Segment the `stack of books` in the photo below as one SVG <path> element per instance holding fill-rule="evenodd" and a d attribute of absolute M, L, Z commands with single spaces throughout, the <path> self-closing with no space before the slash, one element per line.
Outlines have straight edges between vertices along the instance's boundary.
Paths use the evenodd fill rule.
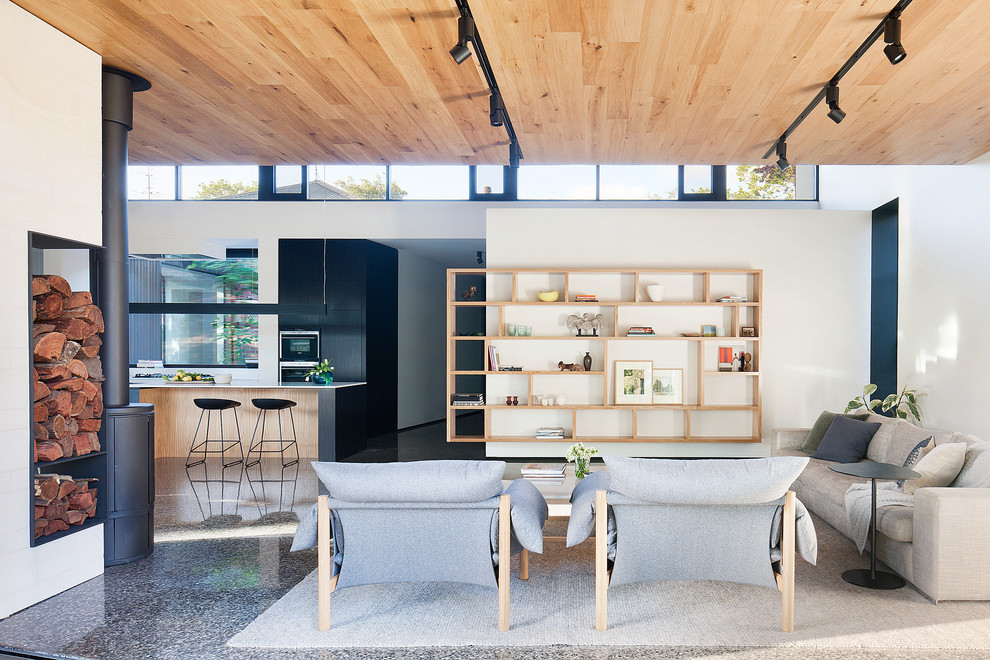
<path fill-rule="evenodd" d="M 749 302 L 748 296 L 723 296 L 717 300 L 717 302 L 730 303 L 734 303 Z"/>
<path fill-rule="evenodd" d="M 536 432 L 536 439 L 564 439 L 565 436 L 563 427 L 539 427 Z"/>
<path fill-rule="evenodd" d="M 501 367 L 500 359 L 499 354 L 497 350 L 494 346 L 489 346 L 489 371 L 499 371 Z"/>
<path fill-rule="evenodd" d="M 561 485 L 564 481 L 564 476 L 565 464 L 553 464 L 531 463 L 525 465 L 521 470 L 522 477 L 538 484 L 549 485 Z"/>
<path fill-rule="evenodd" d="M 655 334 L 654 329 L 650 326 L 631 326 L 627 332 L 626 336 L 654 336 Z"/>
<path fill-rule="evenodd" d="M 451 395 L 451 406 L 484 406 L 484 395 L 481 393 L 456 393 Z"/>
<path fill-rule="evenodd" d="M 575 302 L 598 302 L 597 294 L 577 294 L 575 297 Z"/>

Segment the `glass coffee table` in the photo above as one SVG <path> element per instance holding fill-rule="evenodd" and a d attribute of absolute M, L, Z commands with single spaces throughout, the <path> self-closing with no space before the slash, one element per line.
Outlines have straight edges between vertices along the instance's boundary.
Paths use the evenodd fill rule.
<path fill-rule="evenodd" d="M 853 569 L 845 571 L 841 576 L 845 581 L 858 586 L 880 590 L 898 589 L 905 585 L 905 580 L 899 576 L 892 573 L 876 570 L 876 513 L 877 509 L 876 494 L 876 480 L 897 480 L 919 478 L 920 474 L 908 468 L 886 463 L 860 462 L 859 463 L 837 464 L 830 465 L 829 468 L 837 473 L 871 479 L 871 516 L 870 520 L 871 550 L 870 569 Z"/>

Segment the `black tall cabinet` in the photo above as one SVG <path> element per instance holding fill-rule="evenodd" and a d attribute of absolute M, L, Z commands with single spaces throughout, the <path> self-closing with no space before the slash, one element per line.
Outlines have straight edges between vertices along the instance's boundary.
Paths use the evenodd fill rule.
<path fill-rule="evenodd" d="M 365 239 L 279 239 L 279 305 L 304 305 L 321 314 L 279 314 L 279 329 L 320 329 L 322 357 L 332 358 L 336 381 L 367 381 L 365 409 L 361 411 L 368 438 L 395 432 L 397 428 L 397 409 L 398 257 L 395 249 Z M 346 450 L 337 459 L 346 457 Z"/>

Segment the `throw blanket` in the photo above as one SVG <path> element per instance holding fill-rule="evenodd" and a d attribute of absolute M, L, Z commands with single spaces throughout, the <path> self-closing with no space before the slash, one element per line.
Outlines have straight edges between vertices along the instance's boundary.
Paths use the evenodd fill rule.
<path fill-rule="evenodd" d="M 849 487 L 845 494 L 845 509 L 850 522 L 853 538 L 861 554 L 864 550 L 869 532 L 869 528 L 872 509 L 871 498 L 871 485 L 859 483 Z M 893 482 L 877 483 L 877 508 L 888 506 L 913 506 L 914 502 L 913 495 L 907 495 Z"/>

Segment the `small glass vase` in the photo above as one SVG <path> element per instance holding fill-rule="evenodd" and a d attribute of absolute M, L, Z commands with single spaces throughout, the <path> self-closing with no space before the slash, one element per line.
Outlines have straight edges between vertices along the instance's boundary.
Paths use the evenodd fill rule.
<path fill-rule="evenodd" d="M 311 380 L 314 384 L 323 385 L 327 384 L 332 383 L 333 379 L 333 375 L 332 371 L 327 373 L 314 373 L 310 375 Z"/>
<path fill-rule="evenodd" d="M 575 475 L 576 479 L 580 480 L 590 475 L 588 458 L 580 456 L 575 459 Z"/>

